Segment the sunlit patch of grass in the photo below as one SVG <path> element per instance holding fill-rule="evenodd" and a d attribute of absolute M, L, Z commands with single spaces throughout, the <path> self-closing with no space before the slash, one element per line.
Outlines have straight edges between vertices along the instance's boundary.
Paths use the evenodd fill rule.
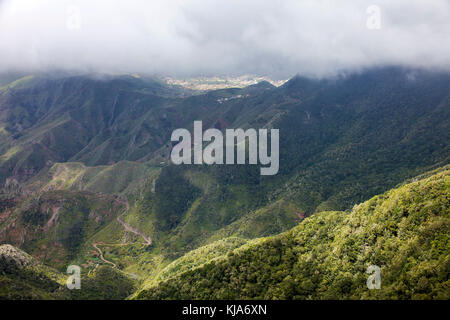
<path fill-rule="evenodd" d="M 4 126 L 0 126 L 0 135 L 7 135 L 8 133 Z"/>
<path fill-rule="evenodd" d="M 3 161 L 7 161 L 22 150 L 21 146 L 16 146 L 11 148 L 7 151 L 7 152 L 0 156 L 0 160 Z"/>
<path fill-rule="evenodd" d="M 22 87 L 28 83 L 35 78 L 33 75 L 28 75 L 14 81 L 3 87 L 4 89 L 9 88 L 15 88 Z"/>

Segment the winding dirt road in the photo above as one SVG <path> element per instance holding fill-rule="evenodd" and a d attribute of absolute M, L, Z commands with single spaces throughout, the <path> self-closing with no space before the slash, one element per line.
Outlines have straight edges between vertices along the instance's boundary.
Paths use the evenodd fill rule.
<path fill-rule="evenodd" d="M 142 237 L 145 241 L 147 245 L 152 245 L 152 239 L 149 237 L 148 237 L 140 231 L 137 229 L 132 227 L 128 224 L 119 218 L 121 217 L 119 215 L 116 220 L 123 226 L 126 231 L 131 232 Z M 123 213 L 127 213 L 129 211 L 130 207 L 128 201 L 124 200 L 117 199 L 118 202 L 124 204 L 126 208 L 125 212 Z"/>
<path fill-rule="evenodd" d="M 100 255 L 100 259 L 106 263 L 110 264 L 114 267 L 117 268 L 117 265 L 114 263 L 105 259 L 103 255 L 103 253 L 100 248 L 98 248 L 97 244 L 102 244 L 100 243 L 94 243 L 93 246 L 99 253 Z"/>
<path fill-rule="evenodd" d="M 140 236 L 145 240 L 145 244 L 148 245 L 152 245 L 152 238 L 147 236 L 137 229 L 132 227 L 127 223 L 120 219 L 120 215 L 115 219 L 124 227 L 125 231 L 133 233 Z M 98 246 L 98 245 L 102 245 L 105 243 L 99 242 L 95 243 L 93 243 L 93 247 L 98 251 L 100 258 L 103 262 L 107 263 L 117 268 L 116 264 L 110 261 L 105 259 L 101 250 Z M 128 212 L 130 207 L 128 201 L 119 200 L 116 200 L 123 204 L 127 207 L 124 213 Z"/>
<path fill-rule="evenodd" d="M 152 245 L 152 239 L 149 237 L 148 237 L 141 232 L 137 229 L 132 227 L 128 224 L 122 220 L 121 221 L 120 217 L 117 217 L 117 221 L 121 224 L 122 224 L 125 230 L 133 233 L 142 237 L 145 241 L 147 245 Z"/>

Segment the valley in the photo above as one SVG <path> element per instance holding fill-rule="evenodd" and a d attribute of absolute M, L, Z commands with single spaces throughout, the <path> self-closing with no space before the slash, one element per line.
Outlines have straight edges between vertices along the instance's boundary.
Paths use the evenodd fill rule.
<path fill-rule="evenodd" d="M 60 76 L 40 74 L 12 80 L 0 89 L 0 243 L 25 252 L 38 266 L 23 278 L 9 271 L 11 261 L 3 262 L 1 298 L 15 294 L 24 298 L 55 298 L 218 299 L 427 298 L 448 298 L 448 190 L 448 165 L 450 157 L 450 74 L 415 70 L 416 78 L 407 77 L 412 71 L 395 66 L 368 70 L 341 78 L 316 80 L 297 76 L 277 87 L 265 81 L 247 86 L 194 92 L 149 77 L 123 76 Z M 231 128 L 279 129 L 279 172 L 271 176 L 261 176 L 258 165 L 175 165 L 170 163 L 171 133 L 177 128 L 185 128 L 192 133 L 197 120 L 203 121 L 203 129 L 213 128 L 223 132 Z M 363 270 L 369 262 L 383 266 L 388 286 L 377 294 L 364 292 Z M 64 289 L 65 268 L 72 264 L 81 266 L 86 291 L 68 292 Z M 59 276 L 58 281 L 27 283 L 29 278 L 46 279 L 47 267 Z M 420 283 L 415 289 L 408 289 L 408 283 Z M 25 294 L 31 285 L 35 294 Z M 59 288 L 49 293 L 41 288 Z M 424 259 L 424 252 L 431 252 L 431 257 Z M 12 290 L 14 282 L 22 289 Z M 114 290 L 103 289 L 114 283 Z"/>

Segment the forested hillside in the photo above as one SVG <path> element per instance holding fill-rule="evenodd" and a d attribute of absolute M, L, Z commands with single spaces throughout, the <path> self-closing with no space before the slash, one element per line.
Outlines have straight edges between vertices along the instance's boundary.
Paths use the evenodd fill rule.
<path fill-rule="evenodd" d="M 283 234 L 268 238 L 263 238 L 223 254 L 221 258 L 186 269 L 181 273 L 177 273 L 175 268 L 171 268 L 174 275 L 139 292 L 135 297 L 139 299 L 449 299 L 450 246 L 449 242 L 450 206 L 450 170 L 448 166 L 428 176 L 384 193 L 356 206 L 349 212 L 332 211 L 317 213 L 303 221 L 300 225 Z M 367 269 L 371 264 L 381 267 L 381 289 L 370 290 L 366 287 Z M 182 257 L 179 269 L 189 261 Z M 200 261 L 203 252 L 199 250 L 196 261 Z"/>
<path fill-rule="evenodd" d="M 450 167 L 446 166 L 413 179 L 398 187 L 358 205 L 348 211 L 327 211 L 314 214 L 289 231 L 275 236 L 250 240 L 235 237 L 222 239 L 188 253 L 141 282 L 110 266 L 101 266 L 82 276 L 82 290 L 66 290 L 65 285 L 66 276 L 40 263 L 20 250 L 8 245 L 0 246 L 0 298 L 29 299 L 117 299 L 128 297 L 135 299 L 449 299 L 450 253 L 449 249 L 450 199 Z M 366 287 L 367 270 L 372 264 L 381 268 L 381 288 L 370 290 Z M 148 267 L 153 267 L 150 260 Z"/>
<path fill-rule="evenodd" d="M 184 274 L 185 268 L 175 262 L 182 257 L 193 266 L 199 249 L 209 252 L 200 262 L 218 258 L 226 251 L 258 238 L 274 236 L 313 219 L 344 219 L 344 214 L 356 205 L 397 186 L 406 180 L 448 164 L 450 157 L 450 74 L 394 67 L 383 67 L 326 79 L 293 78 L 278 88 L 266 82 L 244 88 L 232 88 L 203 92 L 198 92 L 168 85 L 157 79 L 143 76 L 126 76 L 39 74 L 15 78 L 5 77 L 0 88 L 0 224 L 0 243 L 12 245 L 24 250 L 43 263 L 64 272 L 68 264 L 79 264 L 85 273 L 104 272 L 114 278 L 111 269 L 126 280 L 120 297 L 129 291 L 128 279 L 135 285 L 155 283 L 172 275 Z M 280 170 L 276 176 L 261 176 L 259 165 L 171 165 L 169 156 L 174 143 L 170 141 L 171 132 L 179 127 L 192 130 L 193 120 L 203 120 L 203 129 L 216 128 L 223 131 L 228 128 L 278 128 L 280 133 Z M 159 286 L 154 296 L 168 297 Z M 258 297 L 273 294 L 252 289 Z M 292 295 L 307 296 L 296 291 Z M 314 283 L 314 290 L 322 287 Z"/>

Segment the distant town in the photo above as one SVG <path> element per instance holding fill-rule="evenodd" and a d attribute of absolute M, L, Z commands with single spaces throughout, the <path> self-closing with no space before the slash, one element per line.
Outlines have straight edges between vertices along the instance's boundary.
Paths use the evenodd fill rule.
<path fill-rule="evenodd" d="M 283 80 L 273 80 L 267 77 L 261 76 L 244 75 L 239 77 L 197 77 L 182 79 L 176 79 L 169 77 L 165 77 L 164 80 L 167 84 L 172 85 L 178 85 L 190 89 L 195 90 L 199 90 L 203 91 L 220 89 L 231 88 L 242 88 L 251 85 L 256 84 L 262 81 L 266 81 L 277 87 L 285 83 L 289 79 Z"/>

